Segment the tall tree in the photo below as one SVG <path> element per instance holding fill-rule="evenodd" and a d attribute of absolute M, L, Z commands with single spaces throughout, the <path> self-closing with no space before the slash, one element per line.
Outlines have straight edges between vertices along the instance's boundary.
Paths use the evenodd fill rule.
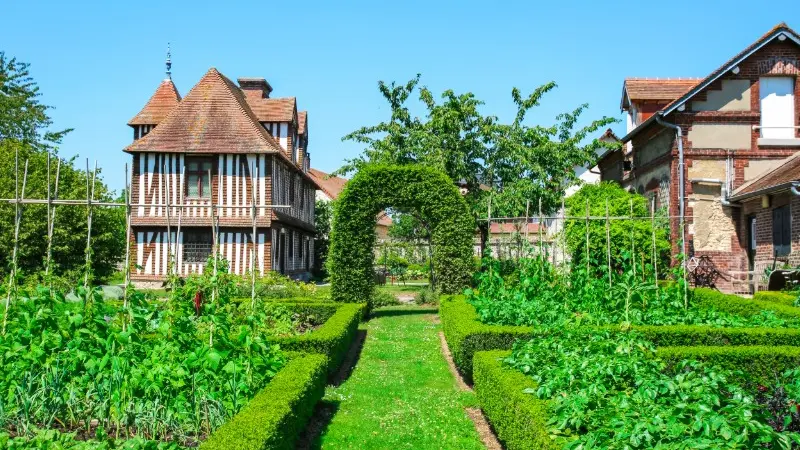
<path fill-rule="evenodd" d="M 579 181 L 573 169 L 593 163 L 599 150 L 613 145 L 589 137 L 602 128 L 614 122 L 613 118 L 603 117 L 582 126 L 578 124 L 587 104 L 556 116 L 554 125 L 547 126 L 528 124 L 525 120 L 531 110 L 540 105 L 541 98 L 557 86 L 552 82 L 542 85 L 526 97 L 516 88 L 512 89 L 511 96 L 517 110 L 514 120 L 506 123 L 494 116 L 484 116 L 479 109 L 484 104 L 471 93 L 457 94 L 451 90 L 443 91 L 438 102 L 432 90 L 420 85 L 420 74 L 405 84 L 378 82 L 379 90 L 390 106 L 391 118 L 376 125 L 363 127 L 347 135 L 342 139 L 365 144 L 362 155 L 347 162 L 337 173 L 346 174 L 370 163 L 422 164 L 436 167 L 449 175 L 454 181 L 465 183 L 468 189 L 466 198 L 476 219 L 487 217 L 490 201 L 493 216 L 523 216 L 527 201 L 537 206 L 540 199 L 545 212 L 554 211 L 560 205 L 565 189 Z M 413 117 L 408 107 L 409 99 L 416 93 L 425 111 L 425 118 Z M 486 222 L 481 223 L 485 240 Z"/>
<path fill-rule="evenodd" d="M 59 158 L 61 163 L 59 186 L 59 198 L 86 199 L 88 173 L 74 166 L 74 158 L 69 160 L 57 156 L 57 146 L 70 130 L 51 131 L 52 121 L 48 114 L 50 108 L 39 101 L 40 94 L 38 86 L 29 74 L 29 65 L 7 57 L 0 51 L 0 198 L 14 198 L 16 189 L 15 170 L 15 156 L 19 154 L 20 168 L 19 183 L 21 188 L 25 160 L 29 165 L 25 194 L 27 198 L 47 198 L 47 154 L 52 153 L 51 183 L 55 183 L 55 170 Z M 57 209 L 53 243 L 53 258 L 56 274 L 76 274 L 84 268 L 87 228 L 87 208 L 60 205 Z M 93 214 L 92 235 L 93 273 L 102 278 L 112 274 L 123 255 L 119 250 L 125 247 L 124 234 L 118 231 L 124 228 L 124 212 L 120 207 L 115 209 L 96 207 Z M 42 205 L 28 205 L 24 207 L 19 238 L 19 267 L 22 273 L 34 274 L 42 270 L 47 246 L 47 218 L 46 207 Z M 7 274 L 14 244 L 14 205 L 0 202 L 0 274 Z M 95 188 L 95 199 L 109 201 L 114 197 L 98 176 Z"/>

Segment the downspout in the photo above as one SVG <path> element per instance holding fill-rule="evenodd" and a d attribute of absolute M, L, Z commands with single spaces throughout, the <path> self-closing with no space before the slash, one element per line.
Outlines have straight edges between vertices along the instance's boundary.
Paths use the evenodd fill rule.
<path fill-rule="evenodd" d="M 686 242 L 684 229 L 685 207 L 685 168 L 683 147 L 682 138 L 682 131 L 681 127 L 675 124 L 664 121 L 661 112 L 657 112 L 655 116 L 656 122 L 661 126 L 675 130 L 677 139 L 679 158 L 678 170 L 679 180 L 679 209 L 680 231 L 682 246 L 682 252 L 685 258 L 686 254 Z"/>
<path fill-rule="evenodd" d="M 793 182 L 790 188 L 792 194 L 796 196 L 800 196 L 800 182 Z"/>

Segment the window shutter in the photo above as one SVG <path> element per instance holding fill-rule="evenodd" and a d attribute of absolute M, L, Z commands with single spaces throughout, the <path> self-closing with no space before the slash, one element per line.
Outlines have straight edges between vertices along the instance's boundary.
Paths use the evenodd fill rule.
<path fill-rule="evenodd" d="M 787 206 L 783 207 L 782 227 L 782 235 L 783 255 L 789 255 L 791 252 L 791 217 L 790 208 L 787 204 Z"/>
<path fill-rule="evenodd" d="M 773 244 L 774 256 L 780 256 L 782 252 L 782 208 L 775 208 L 772 212 L 772 228 Z"/>

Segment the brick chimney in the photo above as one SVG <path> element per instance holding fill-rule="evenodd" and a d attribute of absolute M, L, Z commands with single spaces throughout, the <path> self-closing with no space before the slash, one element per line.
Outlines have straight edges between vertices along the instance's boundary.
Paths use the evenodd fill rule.
<path fill-rule="evenodd" d="M 237 80 L 241 89 L 248 99 L 259 99 L 268 98 L 273 89 L 269 83 L 263 78 L 238 78 Z"/>

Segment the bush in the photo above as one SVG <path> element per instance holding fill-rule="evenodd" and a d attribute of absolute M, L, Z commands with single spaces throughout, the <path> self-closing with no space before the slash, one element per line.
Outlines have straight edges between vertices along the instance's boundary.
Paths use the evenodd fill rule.
<path fill-rule="evenodd" d="M 474 355 L 474 386 L 477 398 L 481 407 L 500 439 L 508 450 L 554 449 L 558 448 L 547 433 L 548 403 L 523 390 L 537 388 L 536 382 L 518 370 L 504 366 L 502 360 L 510 355 L 510 351 L 480 351 Z"/>
<path fill-rule="evenodd" d="M 271 338 L 270 341 L 279 344 L 281 349 L 285 350 L 309 353 L 319 353 L 327 356 L 329 360 L 328 372 L 332 374 L 339 368 L 356 336 L 359 324 L 365 312 L 365 304 L 339 304 L 323 303 L 319 304 L 307 303 L 291 304 L 296 310 L 305 314 L 327 314 L 334 311 L 321 327 L 309 333 L 293 336 Z"/>
<path fill-rule="evenodd" d="M 694 303 L 699 306 L 710 307 L 733 314 L 744 316 L 752 316 L 760 313 L 765 310 L 773 311 L 778 317 L 786 319 L 795 319 L 800 318 L 800 308 L 776 302 L 756 299 L 749 299 L 734 295 L 729 294 L 725 294 L 715 290 L 707 288 L 696 288 L 692 290 L 692 298 Z"/>
<path fill-rule="evenodd" d="M 399 300 L 392 294 L 388 292 L 381 290 L 376 290 L 372 296 L 369 305 L 371 309 L 388 306 L 395 306 L 400 304 Z"/>
<path fill-rule="evenodd" d="M 771 291 L 759 291 L 754 294 L 754 300 L 771 302 L 781 304 L 787 306 L 794 306 L 798 299 L 798 294 L 794 293 Z"/>
<path fill-rule="evenodd" d="M 326 383 L 326 374 L 327 358 L 322 355 L 298 355 L 294 356 L 276 375 L 240 412 L 211 435 L 199 448 L 206 450 L 228 450 L 251 449 L 255 450 L 294 449 L 297 439 L 312 415 L 316 404 L 323 396 Z"/>
<path fill-rule="evenodd" d="M 458 293 L 469 284 L 472 266 L 474 221 L 465 201 L 454 184 L 445 174 L 429 167 L 419 166 L 395 166 L 375 165 L 360 170 L 348 183 L 334 206 L 334 216 L 328 260 L 328 269 L 332 286 L 332 299 L 342 302 L 365 302 L 372 297 L 374 289 L 373 270 L 375 238 L 375 215 L 386 207 L 393 206 L 416 210 L 425 222 L 432 225 L 431 235 L 434 265 L 439 285 L 445 293 Z"/>
<path fill-rule="evenodd" d="M 435 289 L 425 288 L 417 293 L 414 300 L 417 305 L 438 305 L 440 296 L 439 291 Z"/>

